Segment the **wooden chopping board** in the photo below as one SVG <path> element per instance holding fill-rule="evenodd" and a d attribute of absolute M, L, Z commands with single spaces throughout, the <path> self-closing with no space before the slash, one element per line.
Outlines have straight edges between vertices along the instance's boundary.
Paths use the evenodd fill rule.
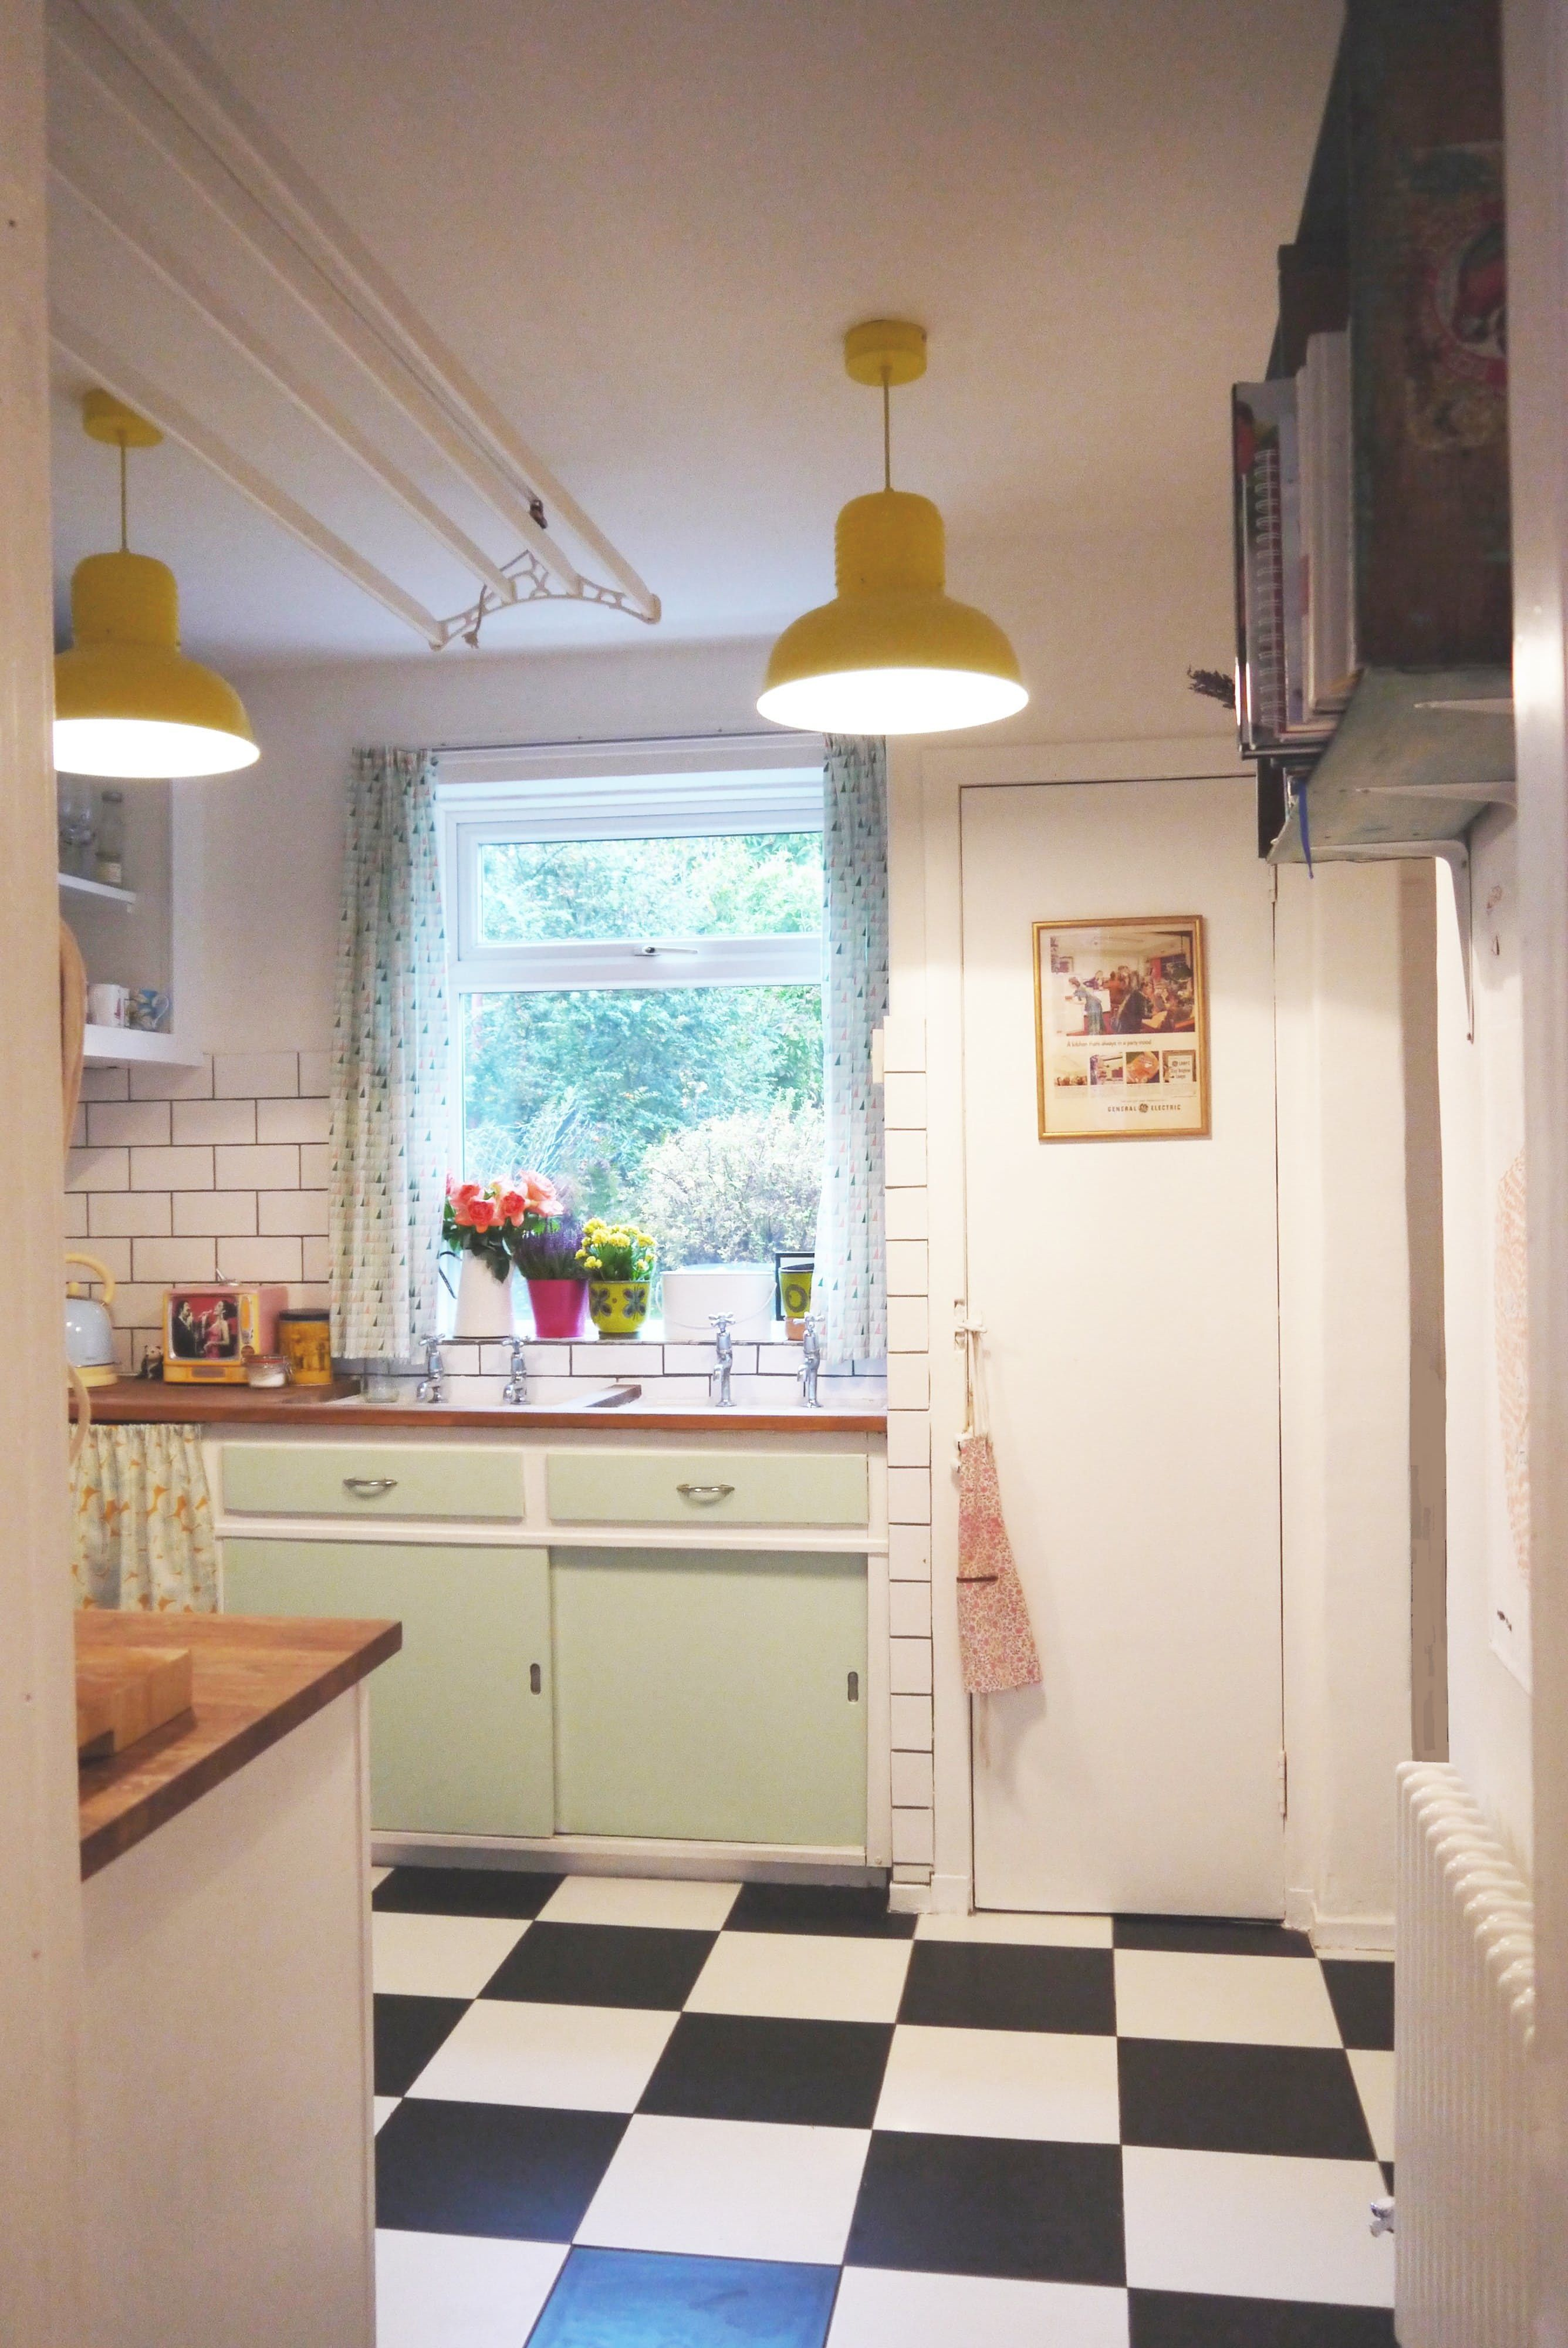
<path fill-rule="evenodd" d="M 76 1672 L 78 1760 L 98 1759 L 118 1753 L 192 1708 L 192 1661 L 190 1649 L 175 1645 L 152 1647 L 122 1645 L 106 1633 L 106 1617 L 96 1621 L 78 1615 Z"/>

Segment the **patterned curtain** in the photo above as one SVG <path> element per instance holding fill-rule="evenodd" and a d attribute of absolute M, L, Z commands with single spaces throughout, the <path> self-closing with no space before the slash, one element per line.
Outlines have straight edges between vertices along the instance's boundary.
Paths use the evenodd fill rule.
<path fill-rule="evenodd" d="M 92 1425 L 72 1473 L 72 1569 L 78 1605 L 157 1612 L 214 1612 L 217 1605 L 217 1567 L 210 1493 L 203 1466 L 200 1426 L 160 1424 Z"/>
<path fill-rule="evenodd" d="M 886 1016 L 889 989 L 885 744 L 879 739 L 827 737 L 824 815 L 825 895 L 824 1016 L 826 1159 L 817 1231 L 814 1300 L 824 1313 L 824 1354 L 830 1364 L 881 1359 L 886 1354 L 884 1158 L 881 1097 L 872 1082 L 872 1031 Z"/>
<path fill-rule="evenodd" d="M 448 1001 L 432 761 L 428 752 L 388 748 L 356 751 L 350 784 L 339 931 L 333 1080 L 331 1226 L 334 1350 L 350 1358 L 409 1359 L 424 1332 L 434 1329 L 441 1209 L 448 1155 Z"/>

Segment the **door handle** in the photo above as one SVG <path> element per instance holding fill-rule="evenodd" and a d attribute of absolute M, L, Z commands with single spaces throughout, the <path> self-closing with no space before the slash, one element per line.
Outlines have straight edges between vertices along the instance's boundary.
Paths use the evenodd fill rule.
<path fill-rule="evenodd" d="M 683 1482 L 675 1488 L 681 1496 L 702 1505 L 709 1505 L 733 1495 L 735 1488 L 731 1483 L 702 1484 Z"/>
<path fill-rule="evenodd" d="M 542 1692 L 542 1674 L 540 1663 L 535 1663 L 530 1666 L 529 1674 L 530 1692 L 537 1696 Z"/>
<path fill-rule="evenodd" d="M 344 1489 L 358 1498 L 374 1498 L 395 1488 L 397 1479 L 388 1477 L 364 1478 L 360 1477 L 345 1477 L 343 1480 Z"/>
<path fill-rule="evenodd" d="M 846 1700 L 852 1704 L 860 1702 L 860 1674 L 853 1671 L 847 1673 Z"/>

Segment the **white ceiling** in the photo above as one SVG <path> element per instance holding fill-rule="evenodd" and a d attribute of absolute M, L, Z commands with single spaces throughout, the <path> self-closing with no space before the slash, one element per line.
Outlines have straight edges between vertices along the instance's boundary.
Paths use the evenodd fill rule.
<path fill-rule="evenodd" d="M 1342 9 L 1334 0 L 179 0 L 183 18 L 432 324 L 664 602 L 661 628 L 578 604 L 533 605 L 486 623 L 492 649 L 764 634 L 831 591 L 831 520 L 840 502 L 880 479 L 877 403 L 842 375 L 837 338 L 865 314 L 911 314 L 930 330 L 930 374 L 895 399 L 895 479 L 938 499 L 956 549 L 1092 538 L 1126 521 L 1190 527 L 1194 471 L 1213 471 L 1228 382 L 1263 366 L 1272 324 L 1274 248 L 1293 232 Z M 53 209 L 55 294 L 106 343 L 170 389 L 440 613 L 469 601 L 468 579 L 67 195 Z M 174 446 L 132 461 L 132 543 L 174 563 L 190 648 L 231 662 L 418 652 L 419 639 Z M 212 216 L 162 180 L 123 125 L 108 160 L 126 189 L 275 338 L 304 344 L 301 314 L 257 272 L 247 278 Z M 114 541 L 114 455 L 82 438 L 73 403 L 84 380 L 65 366 L 57 376 L 55 498 L 59 592 L 79 555 Z M 63 68 L 51 92 L 57 126 L 103 149 L 107 120 Z M 333 389 L 362 396 L 344 360 Z"/>

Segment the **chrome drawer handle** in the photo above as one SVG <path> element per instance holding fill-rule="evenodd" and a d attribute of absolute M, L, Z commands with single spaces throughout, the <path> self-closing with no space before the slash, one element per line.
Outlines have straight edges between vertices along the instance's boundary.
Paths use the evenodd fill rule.
<path fill-rule="evenodd" d="M 396 1488 L 397 1479 L 388 1477 L 362 1478 L 346 1476 L 343 1480 L 344 1489 L 361 1498 L 377 1497 Z"/>
<path fill-rule="evenodd" d="M 728 1483 L 713 1484 L 680 1483 L 676 1488 L 679 1495 L 704 1505 L 712 1503 L 733 1495 L 735 1488 Z"/>

